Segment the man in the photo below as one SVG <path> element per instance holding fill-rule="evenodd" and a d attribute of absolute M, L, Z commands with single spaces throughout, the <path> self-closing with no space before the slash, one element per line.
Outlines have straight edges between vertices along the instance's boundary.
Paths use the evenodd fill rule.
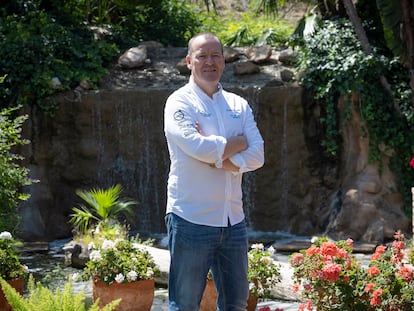
<path fill-rule="evenodd" d="M 213 33 L 202 33 L 190 39 L 186 61 L 191 74 L 188 84 L 174 92 L 167 100 L 164 113 L 165 133 L 169 150 L 171 163 L 167 189 L 166 225 L 168 233 L 171 258 L 169 281 L 169 310 L 198 310 L 209 270 L 211 270 L 218 294 L 218 310 L 246 310 L 246 304 L 249 288 L 247 277 L 247 260 L 248 242 L 242 204 L 242 173 L 260 168 L 264 163 L 264 152 L 263 141 L 247 101 L 238 95 L 224 91 L 219 82 L 225 66 L 222 44 Z"/>

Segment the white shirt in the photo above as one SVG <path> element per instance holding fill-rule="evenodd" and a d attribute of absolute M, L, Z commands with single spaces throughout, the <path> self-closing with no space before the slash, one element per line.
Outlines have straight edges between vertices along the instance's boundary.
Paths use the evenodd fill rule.
<path fill-rule="evenodd" d="M 246 100 L 236 94 L 224 91 L 220 85 L 218 91 L 210 99 L 190 78 L 190 82 L 170 95 L 166 102 L 164 114 L 164 129 L 171 160 L 167 189 L 167 214 L 171 212 L 192 223 L 225 228 L 230 220 L 231 226 L 240 222 L 244 219 L 242 200 L 242 173 L 260 168 L 264 163 L 264 143 L 255 122 L 251 109 Z M 221 167 L 221 159 L 227 142 L 226 138 L 244 134 L 249 148 L 229 158 L 239 169 L 238 173 L 212 167 L 208 163 L 215 163 L 217 167 Z M 194 128 L 197 120 L 203 132 L 203 136 Z"/>

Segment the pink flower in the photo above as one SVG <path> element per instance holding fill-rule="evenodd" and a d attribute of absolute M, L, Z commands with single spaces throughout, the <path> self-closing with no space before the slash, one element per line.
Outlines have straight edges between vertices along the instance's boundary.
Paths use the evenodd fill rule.
<path fill-rule="evenodd" d="M 367 292 L 369 292 L 374 289 L 375 285 L 372 283 L 368 283 L 365 287 L 364 291 Z"/>
<path fill-rule="evenodd" d="M 381 305 L 382 299 L 381 301 L 382 289 L 378 289 L 373 292 L 373 295 L 370 301 L 371 306 L 377 306 Z"/>
<path fill-rule="evenodd" d="M 291 262 L 294 266 L 298 266 L 299 265 L 303 262 L 304 258 L 303 254 L 299 253 L 295 253 L 292 257 Z"/>
<path fill-rule="evenodd" d="M 310 256 L 315 255 L 320 253 L 320 251 L 319 247 L 317 247 L 313 245 L 311 247 L 306 250 L 306 255 Z"/>
<path fill-rule="evenodd" d="M 341 267 L 337 264 L 327 264 L 322 270 L 322 274 L 321 278 L 329 281 L 334 282 L 338 280 L 341 272 Z"/>
<path fill-rule="evenodd" d="M 410 160 L 409 164 L 413 169 L 414 167 L 414 157 Z"/>
<path fill-rule="evenodd" d="M 330 242 L 323 242 L 321 246 L 321 254 L 324 256 L 337 256 L 338 254 L 338 248 L 334 243 Z"/>
<path fill-rule="evenodd" d="M 371 275 L 375 276 L 380 274 L 380 271 L 378 267 L 376 266 L 372 266 L 374 267 L 370 267 L 367 269 L 367 273 L 370 275 Z"/>
<path fill-rule="evenodd" d="M 398 275 L 406 280 L 406 282 L 410 282 L 412 278 L 413 274 L 413 272 L 408 267 L 404 266 L 400 267 L 400 268 L 398 272 Z"/>
<path fill-rule="evenodd" d="M 299 284 L 294 284 L 292 288 L 293 293 L 297 293 L 299 289 Z"/>
<path fill-rule="evenodd" d="M 312 309 L 312 301 L 308 301 L 307 303 L 303 303 L 299 306 L 298 311 L 311 311 Z"/>

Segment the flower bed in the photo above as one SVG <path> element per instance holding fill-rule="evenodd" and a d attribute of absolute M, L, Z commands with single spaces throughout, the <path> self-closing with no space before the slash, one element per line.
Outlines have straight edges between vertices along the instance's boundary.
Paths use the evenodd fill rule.
<path fill-rule="evenodd" d="M 414 290 L 413 267 L 405 260 L 404 251 L 406 244 L 401 233 L 397 232 L 392 246 L 388 247 L 382 245 L 377 247 L 367 267 L 358 262 L 352 253 L 353 249 L 353 240 L 333 242 L 329 241 L 325 238 L 320 238 L 308 249 L 291 255 L 290 262 L 294 269 L 295 291 L 301 290 L 305 301 L 298 310 L 310 310 L 314 307 L 321 311 L 344 311 L 342 310 L 353 311 L 359 310 L 364 311 L 383 310 L 387 311 L 408 310 L 414 310 Z"/>

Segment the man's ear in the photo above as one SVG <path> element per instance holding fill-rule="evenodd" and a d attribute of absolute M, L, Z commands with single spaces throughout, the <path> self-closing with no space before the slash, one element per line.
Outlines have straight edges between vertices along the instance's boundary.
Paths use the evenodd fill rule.
<path fill-rule="evenodd" d="M 192 70 L 192 67 L 191 58 L 188 54 L 186 57 L 187 68 L 190 70 Z"/>

